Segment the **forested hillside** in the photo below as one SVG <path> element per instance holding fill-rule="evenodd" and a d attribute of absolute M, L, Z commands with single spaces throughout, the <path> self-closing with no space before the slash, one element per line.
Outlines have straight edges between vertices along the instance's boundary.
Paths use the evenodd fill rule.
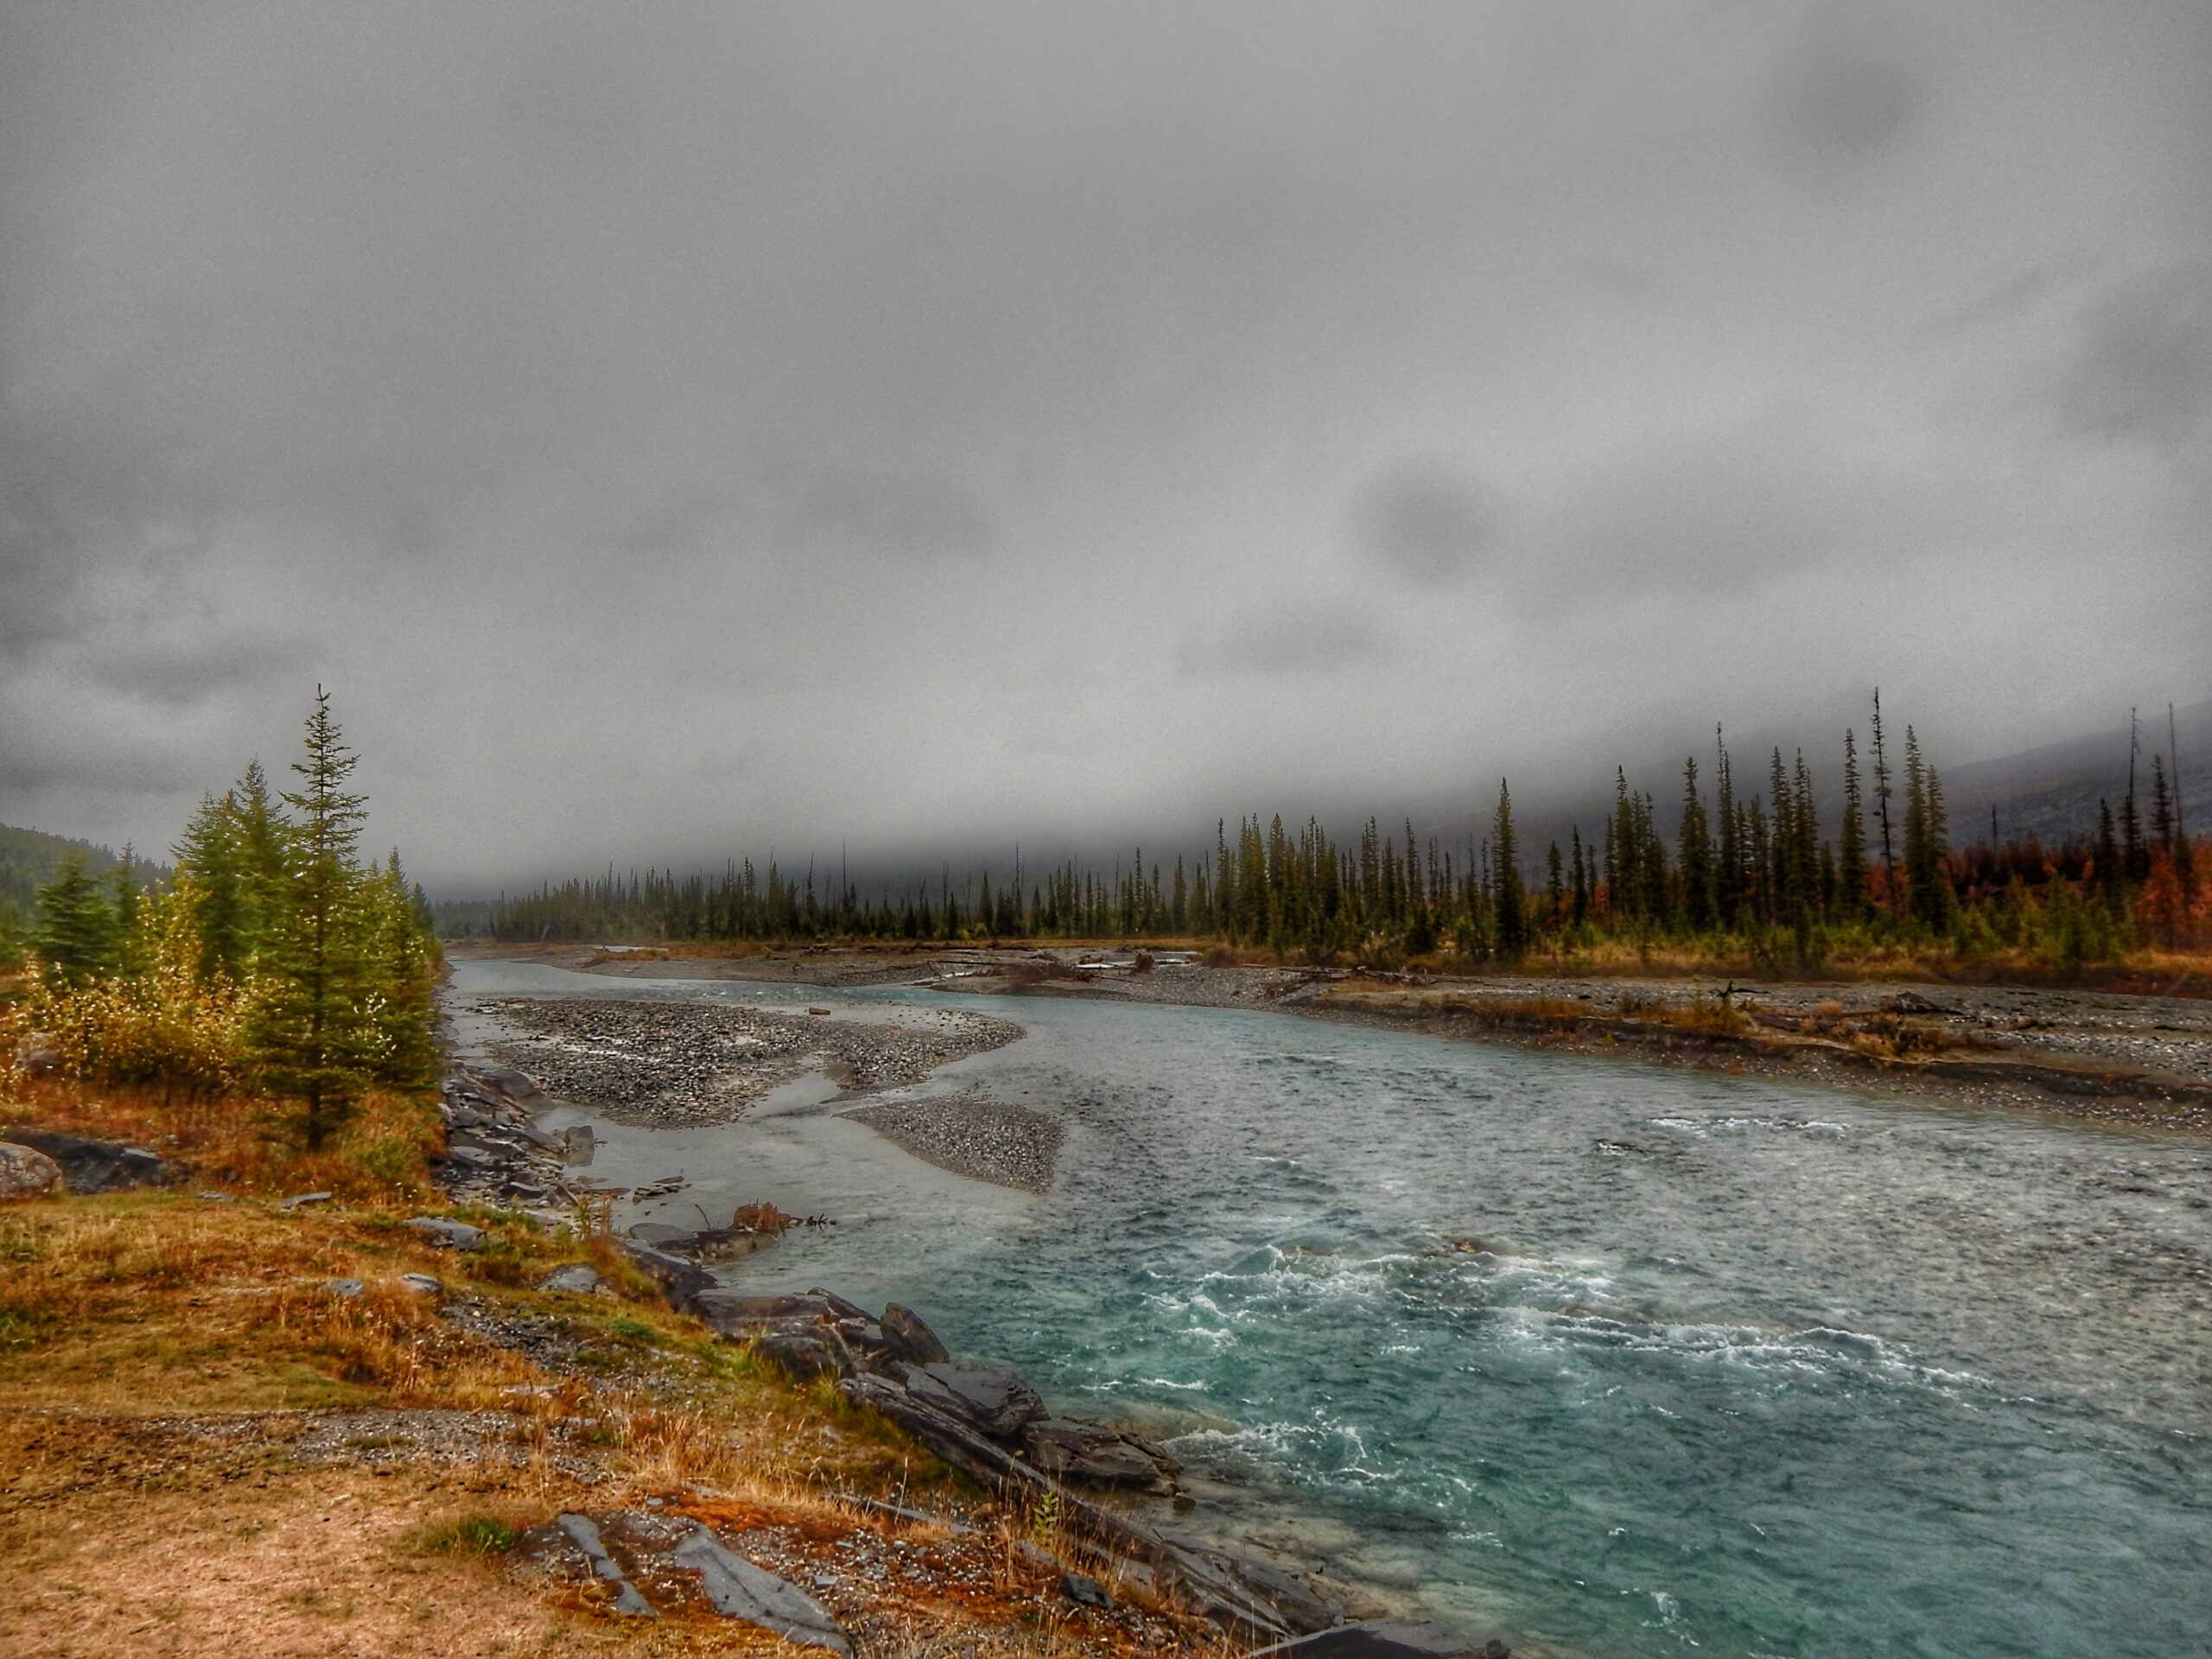
<path fill-rule="evenodd" d="M 33 913 L 37 889 L 54 880 L 67 861 L 74 857 L 89 874 L 104 878 L 122 861 L 118 855 L 105 847 L 25 828 L 0 825 L 0 962 L 8 959 Z M 140 890 L 151 891 L 169 879 L 171 872 L 168 865 L 142 861 L 133 851 L 133 874 Z"/>
<path fill-rule="evenodd" d="M 1955 832 L 1943 782 L 1912 727 L 1885 730 L 1878 695 L 1864 735 L 1846 728 L 1823 767 L 1802 747 L 1739 761 L 1718 730 L 1707 757 L 1689 756 L 1662 791 L 1615 769 L 1611 811 L 1538 849 L 1524 841 L 1503 780 L 1483 832 L 1453 845 L 1368 820 L 1346 841 L 1313 819 L 1219 822 L 1204 851 L 1149 859 L 1138 849 L 1109 872 L 1075 863 L 924 879 L 868 893 L 742 860 L 715 877 L 655 871 L 580 880 L 494 904 L 488 931 L 499 939 L 723 940 L 794 938 L 1198 938 L 1321 960 L 1432 959 L 1510 964 L 1531 955 L 1663 950 L 1778 969 L 1891 952 L 2031 965 L 2110 962 L 2140 949 L 2190 949 L 2212 936 L 2211 854 L 2196 845 L 2164 753 L 2146 746 L 2121 792 L 2055 834 Z"/>

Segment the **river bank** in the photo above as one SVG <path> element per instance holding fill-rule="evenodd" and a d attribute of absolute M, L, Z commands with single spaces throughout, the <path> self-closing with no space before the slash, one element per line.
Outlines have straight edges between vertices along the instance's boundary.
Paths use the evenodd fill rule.
<path fill-rule="evenodd" d="M 1690 978 L 1571 978 L 1531 974 L 1446 978 L 1289 967 L 1211 966 L 1189 956 L 1154 960 L 1130 950 L 978 946 L 888 950 L 804 947 L 719 957 L 569 947 L 536 952 L 482 951 L 489 958 L 518 954 L 606 977 L 708 980 L 836 988 L 905 984 L 963 995 L 1081 996 L 1183 1006 L 1255 1007 L 1560 1052 L 1650 1059 L 1664 1065 L 1880 1090 L 1948 1104 L 2018 1110 L 2122 1126 L 2212 1135 L 2212 1001 L 2046 987 L 1855 982 L 1758 982 Z"/>

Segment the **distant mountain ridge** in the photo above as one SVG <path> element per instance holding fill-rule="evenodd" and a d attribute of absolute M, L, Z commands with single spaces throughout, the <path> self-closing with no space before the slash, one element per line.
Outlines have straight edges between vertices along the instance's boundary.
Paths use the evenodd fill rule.
<path fill-rule="evenodd" d="M 26 920 L 33 914 L 36 889 L 52 880 L 67 858 L 77 855 L 87 871 L 100 875 L 119 864 L 119 855 L 106 846 L 29 829 L 0 824 L 0 904 L 12 902 Z M 168 879 L 172 872 L 168 865 L 138 861 L 142 885 L 150 887 Z"/>
<path fill-rule="evenodd" d="M 2124 725 L 2027 751 L 1954 767 L 1942 773 L 1954 844 L 1968 842 L 1988 836 L 1993 807 L 2002 839 L 2032 834 L 2050 842 L 2094 832 L 2100 799 L 2109 802 L 2116 814 L 2128 788 L 2129 731 Z M 2193 834 L 2212 833 L 2212 701 L 2175 711 L 2184 823 Z M 2170 785 L 2175 775 L 2165 709 L 2141 711 L 2135 787 L 2147 830 L 2154 755 L 2164 756 Z"/>

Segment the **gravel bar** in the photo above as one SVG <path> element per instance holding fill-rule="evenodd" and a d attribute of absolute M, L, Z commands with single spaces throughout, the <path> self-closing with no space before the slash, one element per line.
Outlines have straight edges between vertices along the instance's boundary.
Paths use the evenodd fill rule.
<path fill-rule="evenodd" d="M 703 1002 L 607 999 L 501 999 L 478 1005 L 521 1034 L 487 1046 L 493 1057 L 531 1075 L 549 1095 L 602 1110 L 619 1122 L 650 1127 L 696 1126 L 733 1121 L 769 1091 L 818 1067 L 849 1090 L 909 1085 L 954 1059 L 1004 1046 L 1022 1034 L 1019 1025 L 977 1014 L 936 1009 L 914 1024 L 878 1023 Z"/>
<path fill-rule="evenodd" d="M 1036 1192 L 1049 1192 L 1065 1128 L 1058 1120 L 1025 1107 L 966 1095 L 922 1100 L 876 1103 L 841 1115 L 867 1124 L 917 1158 L 961 1174 L 1012 1188 Z"/>

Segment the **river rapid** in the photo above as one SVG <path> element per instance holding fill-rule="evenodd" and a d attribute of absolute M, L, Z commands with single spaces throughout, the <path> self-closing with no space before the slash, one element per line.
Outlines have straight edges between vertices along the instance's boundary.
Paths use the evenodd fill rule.
<path fill-rule="evenodd" d="M 1022 1041 L 958 1062 L 899 1098 L 970 1090 L 1054 1115 L 1068 1128 L 1055 1189 L 1039 1197 L 987 1186 L 921 1164 L 849 1120 L 818 1079 L 787 1086 L 734 1126 L 664 1132 L 612 1128 L 571 1107 L 547 1122 L 593 1121 L 607 1140 L 591 1173 L 617 1185 L 683 1172 L 690 1187 L 623 1217 L 720 1222 L 743 1200 L 836 1217 L 728 1268 L 732 1281 L 913 1306 L 962 1357 L 1009 1362 L 1066 1411 L 1141 1422 L 1171 1438 L 1217 1527 L 1517 1645 L 1586 1655 L 2181 1656 L 2207 1651 L 2212 1622 L 2212 1144 L 1244 1011 L 1040 998 L 958 998 L 1027 1027 Z M 487 1034 L 469 1004 L 486 995 L 660 996 L 833 1008 L 836 1016 L 926 1020 L 949 1000 L 929 993 L 598 979 L 527 963 L 465 962 L 449 994 L 464 1046 Z"/>

